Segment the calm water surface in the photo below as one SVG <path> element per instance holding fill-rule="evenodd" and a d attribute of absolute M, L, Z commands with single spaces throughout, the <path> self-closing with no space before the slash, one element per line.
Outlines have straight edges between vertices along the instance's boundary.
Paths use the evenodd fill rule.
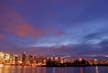
<path fill-rule="evenodd" d="M 24 66 L 26 67 L 20 66 L 1 66 L 0 69 L 0 73 L 108 73 L 108 67 L 106 66 L 107 67 L 102 66 L 104 67 L 30 67 Z"/>

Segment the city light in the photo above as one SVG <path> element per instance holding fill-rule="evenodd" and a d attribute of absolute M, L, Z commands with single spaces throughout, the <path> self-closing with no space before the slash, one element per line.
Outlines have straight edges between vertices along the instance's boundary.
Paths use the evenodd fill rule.
<path fill-rule="evenodd" d="M 81 65 L 82 66 L 86 66 L 87 64 L 87 66 L 102 65 L 108 65 L 108 61 L 101 61 L 96 58 L 94 59 L 87 60 L 82 58 L 76 59 L 69 57 L 70 58 L 66 57 L 61 57 L 53 56 L 49 57 L 41 56 L 29 55 L 26 53 L 25 52 L 21 55 L 18 55 L 14 54 L 16 55 L 12 54 L 14 55 L 8 53 L 0 52 L 0 66 L 2 67 L 4 65 L 15 65 L 30 66 L 77 66 Z"/>

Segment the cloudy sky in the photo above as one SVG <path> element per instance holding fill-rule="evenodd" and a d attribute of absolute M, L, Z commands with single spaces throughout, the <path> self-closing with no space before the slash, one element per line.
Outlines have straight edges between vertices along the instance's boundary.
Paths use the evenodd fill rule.
<path fill-rule="evenodd" d="M 83 54 L 88 55 L 86 54 L 92 55 L 90 54 L 99 55 L 106 55 L 108 51 L 108 25 L 108 1 L 106 0 L 0 0 L 0 48 L 1 50 L 18 52 L 27 50 L 30 52 L 42 54 L 47 54 L 51 53 L 63 55 L 79 55 Z"/>

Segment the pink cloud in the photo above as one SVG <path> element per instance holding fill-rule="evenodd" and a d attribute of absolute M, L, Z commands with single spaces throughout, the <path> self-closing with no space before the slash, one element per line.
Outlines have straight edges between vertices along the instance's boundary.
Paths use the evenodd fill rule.
<path fill-rule="evenodd" d="M 63 0 L 52 0 L 52 3 L 55 4 L 64 4 L 66 2 Z"/>
<path fill-rule="evenodd" d="M 22 25 L 17 25 L 16 29 L 12 29 L 15 31 L 13 33 L 18 36 L 22 37 L 26 37 L 31 36 L 32 38 L 36 38 L 44 36 L 46 34 L 46 30 L 37 28 L 35 28 L 30 24 L 20 24 Z"/>
<path fill-rule="evenodd" d="M 33 28 L 29 25 L 25 24 L 21 24 L 23 25 L 18 25 L 16 31 L 17 29 L 16 33 L 17 35 L 22 36 L 27 36 L 31 34 Z"/>
<path fill-rule="evenodd" d="M 4 34 L 0 34 L 0 39 L 4 39 L 5 37 L 5 35 Z"/>
<path fill-rule="evenodd" d="M 25 0 L 14 0 L 17 1 L 15 2 L 19 4 L 23 4 L 27 1 Z"/>
<path fill-rule="evenodd" d="M 24 21 L 22 16 L 17 12 L 15 10 L 11 10 L 10 8 L 10 11 L 7 7 L 5 10 L 7 11 L 3 11 L 6 13 L 4 15 L 0 16 L 0 29 L 5 32 L 7 32 L 20 37 L 26 37 L 30 36 L 35 39 L 35 38 L 39 38 L 51 33 L 58 35 L 64 34 L 61 32 L 54 33 L 56 32 L 56 28 L 52 26 L 47 27 L 49 28 L 44 29 L 36 27 L 33 27 L 32 24 L 29 24 Z M 3 37 L 2 34 L 1 37 Z"/>
<path fill-rule="evenodd" d="M 55 35 L 60 36 L 64 35 L 65 33 L 61 31 L 57 31 L 59 32 L 55 32 Z"/>

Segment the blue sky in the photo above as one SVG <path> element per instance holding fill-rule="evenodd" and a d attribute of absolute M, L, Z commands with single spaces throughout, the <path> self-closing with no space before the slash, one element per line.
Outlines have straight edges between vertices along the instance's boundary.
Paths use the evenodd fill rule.
<path fill-rule="evenodd" d="M 16 49 L 17 48 L 26 48 L 27 50 L 33 47 L 37 48 L 38 47 L 47 47 L 51 49 L 51 47 L 59 47 L 62 53 L 61 45 L 62 46 L 77 45 L 77 48 L 79 48 L 79 45 L 84 45 L 84 44 L 88 45 L 88 44 L 92 46 L 92 47 L 99 48 L 99 46 L 101 47 L 101 51 L 106 52 L 104 53 L 108 52 L 107 48 L 108 32 L 108 20 L 108 1 L 106 0 L 0 0 L 0 48 L 5 49 L 12 48 Z M 94 54 L 102 54 L 102 53 L 95 50 L 93 49 L 95 48 L 86 48 L 86 52 L 87 51 L 90 49 L 92 49 L 91 53 L 94 52 Z M 81 48 L 77 50 L 73 50 L 73 52 L 76 54 L 77 52 L 81 52 L 87 54 L 83 51 L 85 50 Z M 72 50 L 70 47 L 71 51 L 72 51 Z M 103 43 L 104 41 L 104 45 Z"/>

